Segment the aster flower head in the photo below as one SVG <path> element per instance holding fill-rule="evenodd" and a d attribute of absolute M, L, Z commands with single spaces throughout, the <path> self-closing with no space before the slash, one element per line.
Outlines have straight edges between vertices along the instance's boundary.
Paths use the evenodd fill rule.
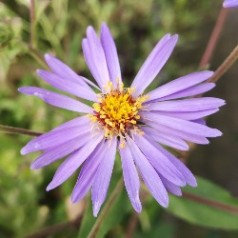
<path fill-rule="evenodd" d="M 238 7 L 238 0 L 225 0 L 223 3 L 223 7 L 226 8 Z"/>
<path fill-rule="evenodd" d="M 81 199 L 91 190 L 94 214 L 96 217 L 106 197 L 113 169 L 116 152 L 120 153 L 125 186 L 132 205 L 137 212 L 141 211 L 142 207 L 139 196 L 140 184 L 140 176 L 157 202 L 164 207 L 168 207 L 168 192 L 178 196 L 182 195 L 181 188 L 186 185 L 196 186 L 196 179 L 187 167 L 163 146 L 185 151 L 189 149 L 188 142 L 200 144 L 209 144 L 207 137 L 215 137 L 220 136 L 221 132 L 206 125 L 202 118 L 218 111 L 220 106 L 224 104 L 223 100 L 210 97 L 190 98 L 210 90 L 216 85 L 207 81 L 214 73 L 210 71 L 196 72 L 176 79 L 147 93 L 143 93 L 160 71 L 170 56 L 178 40 L 178 36 L 167 34 L 159 41 L 142 66 L 133 81 L 130 87 L 124 87 L 116 47 L 107 24 L 102 24 L 99 38 L 92 27 L 88 27 L 86 37 L 82 43 L 84 57 L 97 85 L 72 71 L 69 67 L 55 57 L 47 54 L 45 59 L 51 71 L 38 70 L 37 74 L 46 82 L 60 90 L 91 102 L 91 106 L 64 95 L 36 87 L 23 87 L 18 90 L 26 95 L 34 95 L 51 105 L 80 113 L 78 117 L 32 140 L 21 150 L 22 155 L 37 151 L 43 152 L 32 164 L 32 169 L 39 169 L 67 156 L 57 170 L 46 190 L 51 190 L 62 184 L 81 166 L 80 174 L 72 193 L 72 201 L 76 202 Z"/>

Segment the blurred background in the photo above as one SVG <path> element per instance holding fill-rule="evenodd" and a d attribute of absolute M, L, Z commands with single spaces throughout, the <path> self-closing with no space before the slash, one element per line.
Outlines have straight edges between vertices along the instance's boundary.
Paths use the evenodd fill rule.
<path fill-rule="evenodd" d="M 115 38 L 125 83 L 129 85 L 141 65 L 159 39 L 168 32 L 180 34 L 180 40 L 171 58 L 151 87 L 152 88 L 183 75 L 199 69 L 199 63 L 221 8 L 222 0 L 148 0 L 144 1 L 130 0 L 35 0 L 35 10 L 32 25 L 30 19 L 30 0 L 0 0 L 0 124 L 29 129 L 41 132 L 47 131 L 59 124 L 75 117 L 75 113 L 57 109 L 45 104 L 36 98 L 21 95 L 17 90 L 19 86 L 40 86 L 48 88 L 35 74 L 35 69 L 44 67 L 43 57 L 44 53 L 53 53 L 78 73 L 92 79 L 84 61 L 81 48 L 81 41 L 88 25 L 93 25 L 98 31 L 102 22 L 107 22 Z M 55 163 L 45 169 L 34 171 L 30 170 L 30 164 L 37 155 L 20 156 L 20 149 L 32 137 L 25 135 L 7 134 L 0 131 L 0 237 L 86 237 L 95 221 L 92 216 L 90 198 L 75 205 L 70 203 L 70 195 L 77 177 L 76 174 L 60 187 L 50 192 L 44 191 L 59 163 Z M 198 207 L 183 200 L 171 197 L 171 207 L 167 210 L 162 209 L 150 196 L 144 198 L 144 211 L 138 216 L 134 213 L 124 190 L 123 191 L 97 237 L 125 237 L 202 238 L 238 238 L 238 216 L 213 212 L 206 206 Z M 219 199 L 220 195 L 228 198 L 232 193 L 232 204 L 238 207 L 238 145 L 238 62 L 218 82 L 216 88 L 208 94 L 227 100 L 227 104 L 218 114 L 209 117 L 208 124 L 221 130 L 224 135 L 220 138 L 212 139 L 210 145 L 196 147 L 187 160 L 188 167 L 197 175 L 206 179 L 201 181 L 203 192 L 211 199 Z M 215 70 L 236 45 L 238 41 L 238 9 L 228 10 L 226 22 L 211 62 L 210 69 Z M 111 186 L 112 190 L 121 173 L 119 161 L 116 165 Z M 196 217 L 196 208 L 205 213 Z M 221 187 L 216 187 L 213 183 Z"/>

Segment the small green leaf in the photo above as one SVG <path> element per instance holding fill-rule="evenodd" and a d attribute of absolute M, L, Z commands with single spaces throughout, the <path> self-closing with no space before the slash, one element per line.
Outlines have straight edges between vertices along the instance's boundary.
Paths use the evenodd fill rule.
<path fill-rule="evenodd" d="M 238 199 L 231 196 L 229 192 L 218 186 L 206 180 L 201 178 L 197 178 L 198 184 L 198 188 L 192 188 L 188 187 L 184 189 L 184 194 L 182 197 L 178 197 L 170 196 L 170 204 L 168 210 L 170 212 L 176 216 L 194 224 L 212 228 L 217 228 L 229 230 L 238 230 Z"/>

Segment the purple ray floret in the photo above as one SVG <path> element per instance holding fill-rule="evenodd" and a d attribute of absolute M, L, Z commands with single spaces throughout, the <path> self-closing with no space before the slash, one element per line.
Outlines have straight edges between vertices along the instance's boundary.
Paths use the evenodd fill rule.
<path fill-rule="evenodd" d="M 238 0 L 225 0 L 223 3 L 223 7 L 227 8 L 238 7 Z"/>
<path fill-rule="evenodd" d="M 203 118 L 216 112 L 225 104 L 224 100 L 218 98 L 198 96 L 214 88 L 215 84 L 208 81 L 214 73 L 209 71 L 194 72 L 171 81 L 149 92 L 144 93 L 147 88 L 157 76 L 166 63 L 172 53 L 178 39 L 178 35 L 166 34 L 156 45 L 138 72 L 129 88 L 124 87 L 116 46 L 108 26 L 104 23 L 98 36 L 92 26 L 88 27 L 86 35 L 82 42 L 83 53 L 87 64 L 96 83 L 77 74 L 68 66 L 52 55 L 46 54 L 45 59 L 51 71 L 41 70 L 36 71 L 40 78 L 61 92 L 56 92 L 36 87 L 23 87 L 18 90 L 24 94 L 38 97 L 50 105 L 79 113 L 79 116 L 28 142 L 21 150 L 22 155 L 34 152 L 40 151 L 41 155 L 32 162 L 31 169 L 38 169 L 66 157 L 57 170 L 52 180 L 47 187 L 47 191 L 56 188 L 63 183 L 80 168 L 80 172 L 71 197 L 73 202 L 79 202 L 90 190 L 92 195 L 93 213 L 96 217 L 106 197 L 112 174 L 117 150 L 120 154 L 125 187 L 132 205 L 136 212 L 141 212 L 142 206 L 140 199 L 140 177 L 156 201 L 163 207 L 167 207 L 169 203 L 168 192 L 177 196 L 182 196 L 182 187 L 188 185 L 193 187 L 197 186 L 195 177 L 187 167 L 169 151 L 165 147 L 183 151 L 189 150 L 189 142 L 200 144 L 209 144 L 208 138 L 217 137 L 222 134 L 218 129 L 208 127 Z M 225 3 L 236 1 L 225 1 Z"/>

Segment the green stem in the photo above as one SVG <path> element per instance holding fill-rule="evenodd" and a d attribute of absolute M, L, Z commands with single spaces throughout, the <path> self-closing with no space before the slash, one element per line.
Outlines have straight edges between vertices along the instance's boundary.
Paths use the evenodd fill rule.
<path fill-rule="evenodd" d="M 95 223 L 92 229 L 87 237 L 88 238 L 93 238 L 97 237 L 97 234 L 101 225 L 102 224 L 110 209 L 114 202 L 115 202 L 118 195 L 121 191 L 123 187 L 123 181 L 124 180 L 120 179 L 117 184 L 113 191 L 112 192 L 107 202 L 101 212 L 101 213 Z"/>
<path fill-rule="evenodd" d="M 223 76 L 237 60 L 238 58 L 238 44 L 224 61 L 218 68 L 215 72 L 213 76 L 211 77 L 209 81 L 211 82 L 215 82 Z"/>
<path fill-rule="evenodd" d="M 22 134 L 32 136 L 38 136 L 44 134 L 39 132 L 38 132 L 22 128 L 19 128 L 10 126 L 2 125 L 0 123 L 0 133 L 1 131 L 4 132 L 14 134 Z"/>

